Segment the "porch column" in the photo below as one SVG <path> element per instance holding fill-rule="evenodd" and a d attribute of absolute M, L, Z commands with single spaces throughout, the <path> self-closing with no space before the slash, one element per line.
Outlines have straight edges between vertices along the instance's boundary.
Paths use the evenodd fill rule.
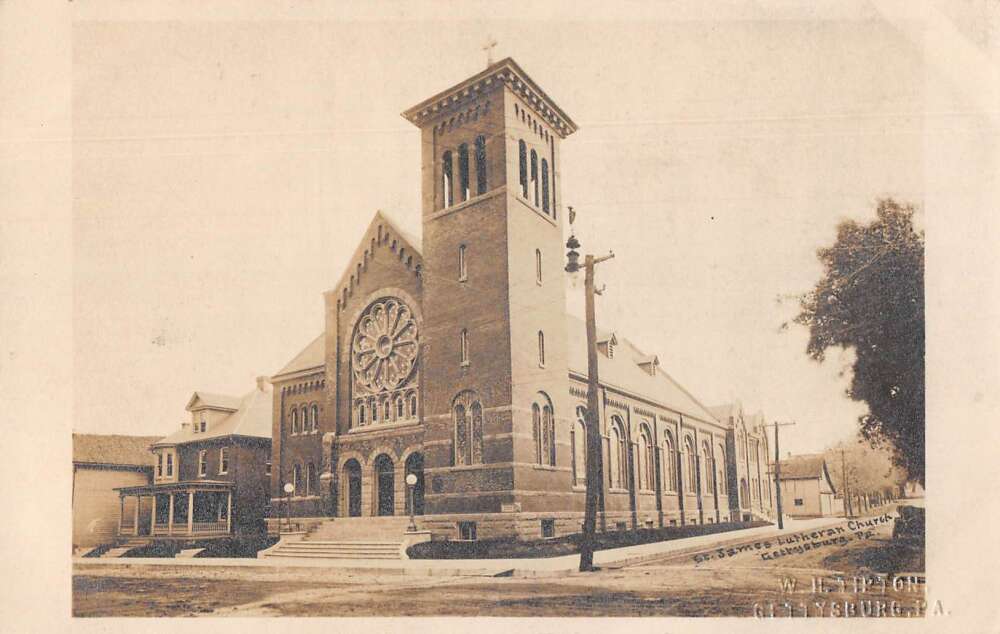
<path fill-rule="evenodd" d="M 229 489 L 227 497 L 227 533 L 232 533 L 232 491 Z"/>
<path fill-rule="evenodd" d="M 150 537 L 155 533 L 156 519 L 157 495 L 154 493 L 152 497 L 151 522 L 150 533 Z"/>
<path fill-rule="evenodd" d="M 172 491 L 169 495 L 168 527 L 167 532 L 168 536 L 172 534 L 173 529 L 174 515 L 174 494 Z"/>
<path fill-rule="evenodd" d="M 193 535 L 194 502 L 194 491 L 190 490 L 188 493 L 187 525 L 187 531 L 188 535 Z"/>
<path fill-rule="evenodd" d="M 133 535 L 138 536 L 139 534 L 139 508 L 140 510 L 142 496 L 137 494 L 136 499 L 136 505 L 134 511 L 134 516 Z"/>
<path fill-rule="evenodd" d="M 118 518 L 118 529 L 117 533 L 120 537 L 122 531 L 122 527 L 124 511 L 124 495 L 120 493 L 120 512 Z"/>

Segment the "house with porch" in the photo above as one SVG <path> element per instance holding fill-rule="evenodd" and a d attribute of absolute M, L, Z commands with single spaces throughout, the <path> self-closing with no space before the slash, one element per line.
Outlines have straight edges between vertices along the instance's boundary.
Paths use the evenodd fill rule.
<path fill-rule="evenodd" d="M 118 488 L 119 502 L 118 536 L 185 541 L 259 535 L 263 533 L 270 474 L 272 396 L 269 381 L 261 376 L 254 390 L 241 397 L 195 392 L 185 408 L 191 416 L 176 432 L 158 440 L 150 446 L 153 456 L 152 483 Z"/>

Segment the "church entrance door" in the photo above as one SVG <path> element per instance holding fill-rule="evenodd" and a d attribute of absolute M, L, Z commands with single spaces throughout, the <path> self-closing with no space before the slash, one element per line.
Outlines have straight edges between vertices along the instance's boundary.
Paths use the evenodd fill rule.
<path fill-rule="evenodd" d="M 377 482 L 377 514 L 380 516 L 390 516 L 394 514 L 394 467 L 391 458 L 384 454 L 380 454 L 376 459 L 374 464 Z"/>
<path fill-rule="evenodd" d="M 362 482 L 361 467 L 357 460 L 351 459 L 346 463 L 344 468 L 347 484 L 348 516 L 353 517 L 361 516 L 362 508 Z"/>

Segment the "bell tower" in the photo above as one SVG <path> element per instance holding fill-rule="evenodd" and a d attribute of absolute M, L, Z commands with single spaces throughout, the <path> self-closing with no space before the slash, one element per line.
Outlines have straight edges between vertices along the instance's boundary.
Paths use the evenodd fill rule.
<path fill-rule="evenodd" d="M 423 298 L 424 329 L 421 346 L 424 399 L 426 498 L 427 513 L 512 513 L 540 510 L 569 510 L 571 489 L 569 431 L 573 416 L 569 399 L 563 259 L 560 142 L 577 129 L 575 124 L 512 59 L 508 58 L 403 112 L 403 117 L 421 129 L 422 152 Z"/>

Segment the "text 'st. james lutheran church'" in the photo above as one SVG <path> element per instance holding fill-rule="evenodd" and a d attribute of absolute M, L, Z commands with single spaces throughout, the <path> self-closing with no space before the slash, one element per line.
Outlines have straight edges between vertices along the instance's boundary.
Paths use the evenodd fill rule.
<path fill-rule="evenodd" d="M 408 235 L 381 213 L 376 213 L 337 285 L 325 293 L 326 330 L 271 379 L 274 386 L 271 524 L 286 516 L 312 518 L 408 515 L 406 474 L 415 473 L 414 507 L 420 529 L 456 539 L 510 535 L 538 537 L 579 531 L 584 509 L 585 451 L 582 411 L 586 401 L 586 340 L 583 322 L 566 314 L 561 196 L 561 142 L 577 129 L 573 121 L 513 60 L 506 59 L 402 113 L 422 134 L 422 242 Z M 608 529 L 725 521 L 769 514 L 771 488 L 751 492 L 747 484 L 751 435 L 716 417 L 660 369 L 656 355 L 644 354 L 614 332 L 599 335 L 605 481 L 604 524 Z M 754 465 L 766 473 L 766 437 L 755 433 Z M 290 498 L 282 491 L 286 482 L 295 485 Z"/>

